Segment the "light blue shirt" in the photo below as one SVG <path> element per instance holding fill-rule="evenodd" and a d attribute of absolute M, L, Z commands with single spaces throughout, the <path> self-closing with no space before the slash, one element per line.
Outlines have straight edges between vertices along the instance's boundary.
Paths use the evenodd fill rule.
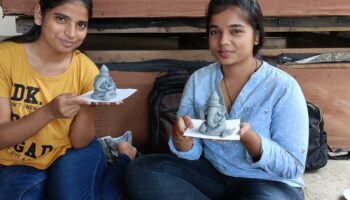
<path fill-rule="evenodd" d="M 240 141 L 217 141 L 194 138 L 192 148 L 185 152 L 177 151 L 170 138 L 169 143 L 171 151 L 179 157 L 191 160 L 199 159 L 203 152 L 206 159 L 210 161 L 218 171 L 228 176 L 263 179 L 283 182 L 295 187 L 303 187 L 304 183 L 301 177 L 304 171 L 308 145 L 308 114 L 305 99 L 301 90 L 295 79 L 283 71 L 264 62 L 261 66 L 250 78 L 237 97 L 228 115 L 228 119 L 241 119 L 241 122 L 246 122 L 250 124 L 252 128 L 261 138 L 261 157 L 259 161 L 254 162 L 251 156 Z M 186 84 L 178 112 L 178 116 L 188 115 L 194 119 L 204 119 L 204 115 L 207 99 L 214 90 L 219 94 L 220 102 L 224 104 L 223 96 L 220 90 L 220 83 L 223 77 L 219 64 L 215 63 L 200 69 L 193 73 Z"/>

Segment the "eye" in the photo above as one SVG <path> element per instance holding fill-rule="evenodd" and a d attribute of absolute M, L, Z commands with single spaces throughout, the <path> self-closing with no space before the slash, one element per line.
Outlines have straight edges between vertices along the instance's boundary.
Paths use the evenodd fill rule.
<path fill-rule="evenodd" d="M 55 16 L 56 21 L 60 23 L 65 23 L 66 22 L 66 18 L 62 16 L 56 15 L 58 16 Z"/>
<path fill-rule="evenodd" d="M 241 30 L 239 29 L 233 29 L 229 32 L 233 35 L 238 34 L 244 31 Z"/>
<path fill-rule="evenodd" d="M 83 22 L 79 22 L 77 25 L 80 30 L 85 30 L 87 28 L 88 24 L 89 23 Z"/>
<path fill-rule="evenodd" d="M 209 35 L 214 37 L 219 35 L 220 34 L 218 30 L 216 30 L 212 29 L 214 30 L 209 30 Z"/>

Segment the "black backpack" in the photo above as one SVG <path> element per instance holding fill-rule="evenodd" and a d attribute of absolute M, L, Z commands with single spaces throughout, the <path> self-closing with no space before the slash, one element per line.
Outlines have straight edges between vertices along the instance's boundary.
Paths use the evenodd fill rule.
<path fill-rule="evenodd" d="M 173 124 L 177 117 L 177 113 L 180 102 L 182 97 L 182 93 L 185 85 L 191 73 L 186 71 L 181 71 L 177 72 L 171 72 L 168 74 L 156 78 L 154 85 L 149 97 L 149 125 L 150 139 L 149 143 L 148 151 L 152 153 L 170 153 L 167 142 L 170 136 L 172 129 Z"/>
<path fill-rule="evenodd" d="M 305 166 L 305 170 L 308 171 L 318 169 L 323 167 L 327 164 L 328 152 L 327 138 L 327 134 L 325 130 L 324 129 L 324 123 L 322 115 L 320 109 L 314 104 L 310 102 L 307 102 L 307 105 L 309 117 L 309 143 L 306 161 Z"/>
<path fill-rule="evenodd" d="M 181 99 L 184 86 L 191 73 L 192 72 L 174 72 L 158 77 L 156 80 L 149 98 L 149 110 L 150 108 L 149 116 L 150 138 L 148 150 L 153 153 L 169 153 L 169 150 L 167 142 L 172 130 L 172 126 L 176 118 L 179 105 Z M 307 102 L 309 117 L 309 144 L 306 162 L 306 171 L 318 169 L 326 165 L 327 161 L 327 135 L 324 129 L 324 122 L 319 108 L 315 105 L 309 102 Z"/>

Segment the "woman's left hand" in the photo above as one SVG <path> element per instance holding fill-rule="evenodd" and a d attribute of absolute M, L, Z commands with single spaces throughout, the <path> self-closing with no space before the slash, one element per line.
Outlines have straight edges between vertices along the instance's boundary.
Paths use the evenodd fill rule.
<path fill-rule="evenodd" d="M 259 135 L 254 131 L 252 129 L 250 124 L 248 123 L 241 123 L 240 126 L 240 140 L 242 143 L 246 148 L 250 154 L 251 154 L 255 161 L 257 161 L 260 159 L 261 155 L 261 139 Z"/>

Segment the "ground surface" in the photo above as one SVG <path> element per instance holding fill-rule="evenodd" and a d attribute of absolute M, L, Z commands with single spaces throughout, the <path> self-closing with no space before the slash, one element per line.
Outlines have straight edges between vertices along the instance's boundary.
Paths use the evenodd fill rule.
<path fill-rule="evenodd" d="M 305 189 L 304 187 L 305 196 L 305 200 L 346 200 L 342 195 L 345 189 L 350 188 L 350 160 L 329 160 L 326 166 L 314 172 L 306 173 L 304 175 Z"/>

